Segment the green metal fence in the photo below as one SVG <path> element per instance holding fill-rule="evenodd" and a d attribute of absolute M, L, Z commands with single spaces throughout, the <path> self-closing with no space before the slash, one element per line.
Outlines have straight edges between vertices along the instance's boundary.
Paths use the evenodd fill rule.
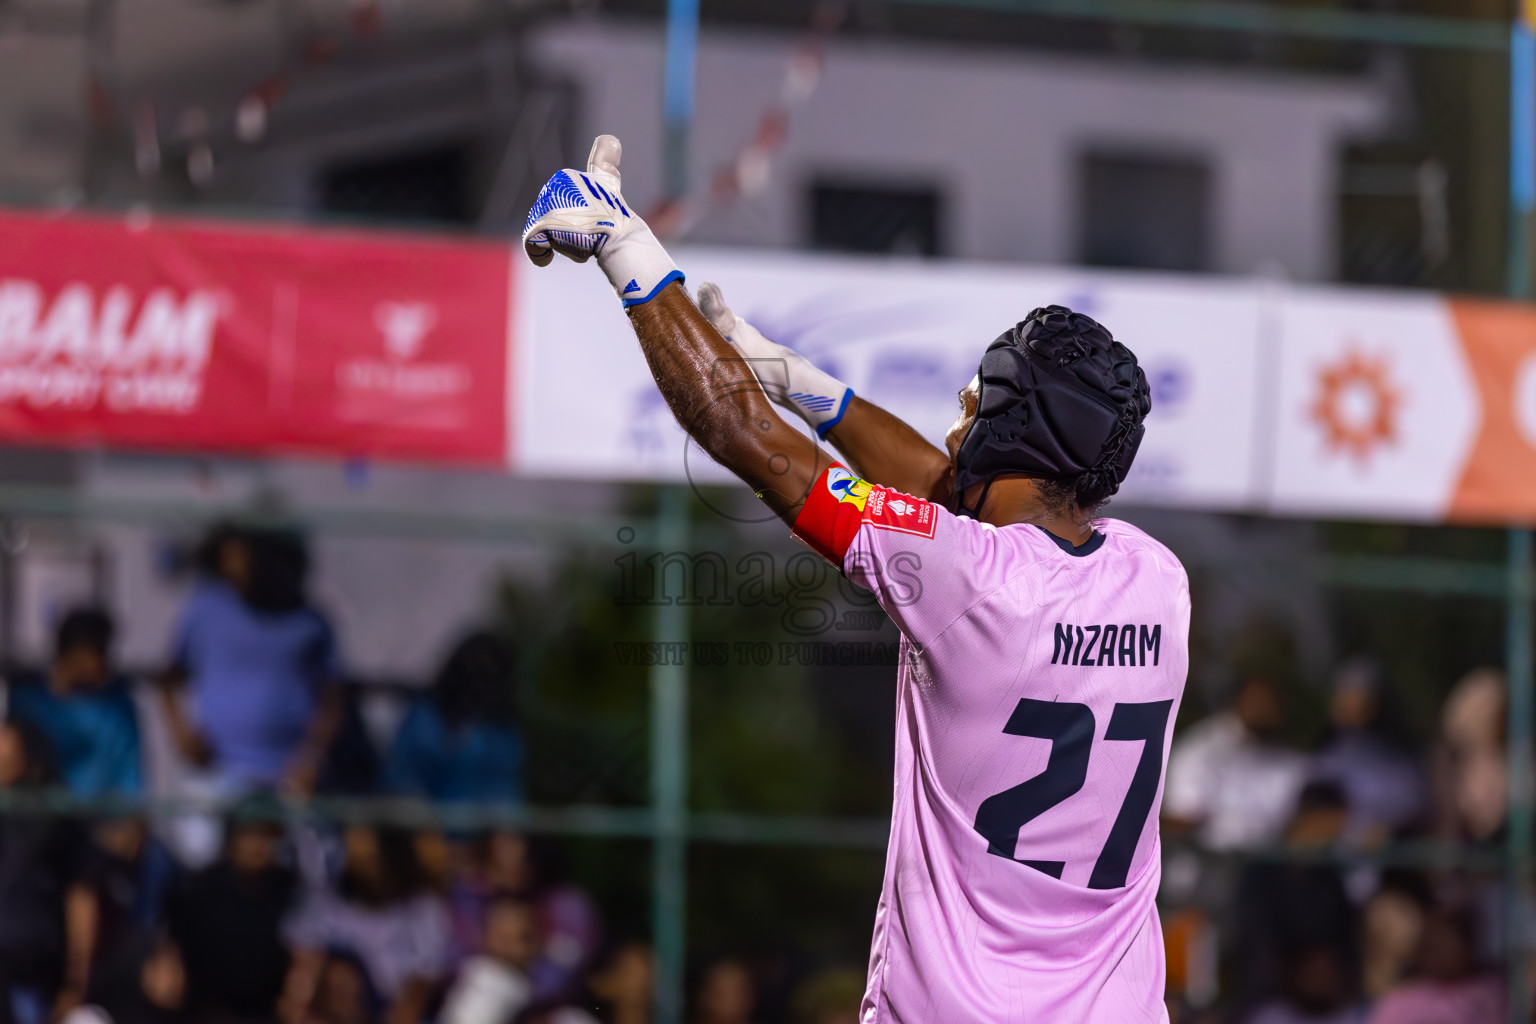
<path fill-rule="evenodd" d="M 689 678 L 686 664 L 670 664 L 651 669 L 651 805 L 647 808 L 469 806 L 450 810 L 394 801 L 315 801 L 309 809 L 335 818 L 457 825 L 509 824 L 558 835 L 649 839 L 654 845 L 652 892 L 653 931 L 658 957 L 657 1024 L 677 1024 L 682 1013 L 688 850 L 696 842 L 799 844 L 879 849 L 884 845 L 887 821 L 690 813 L 687 799 Z M 1510 190 L 1506 290 L 1514 298 L 1530 294 L 1532 177 L 1536 177 L 1531 118 L 1536 64 L 1529 24 L 1220 0 L 878 0 L 887 6 L 981 11 L 1210 32 L 1460 52 L 1508 64 L 1510 87 Z M 1505 661 L 1510 684 L 1508 751 L 1510 780 L 1507 839 L 1501 863 L 1513 907 L 1529 907 L 1532 899 L 1532 737 L 1536 724 L 1533 634 L 1536 595 L 1530 531 L 1510 529 L 1504 566 L 1422 559 L 1330 558 L 1291 568 L 1330 586 L 1375 588 L 1496 599 L 1505 603 Z M 637 529 L 635 544 L 664 552 L 697 550 L 711 539 L 689 516 L 691 495 L 684 489 L 666 490 L 653 520 L 519 520 L 322 507 L 293 510 L 315 531 L 540 544 L 608 544 L 620 525 Z M 230 511 L 211 507 L 94 500 L 66 491 L 0 487 L 0 517 L 194 526 Z M 668 0 L 667 69 L 668 186 L 678 195 L 684 190 L 699 10 L 698 0 Z M 1509 920 L 1509 1020 L 1529 1024 L 1532 1002 L 1524 915 L 1512 912 Z M 1483 853 L 1432 846 L 1381 850 L 1370 856 L 1378 863 L 1489 867 Z M 656 608 L 651 635 L 659 642 L 685 642 L 689 636 L 689 608 L 664 599 Z M 79 804 L 55 795 L 50 808 L 82 813 L 110 808 Z M 0 811 L 21 807 L 16 798 L 7 798 Z"/>
<path fill-rule="evenodd" d="M 1514 299 L 1532 295 L 1531 231 L 1536 194 L 1536 5 L 1517 0 L 1513 21 L 1356 12 L 1347 9 L 1211 0 L 880 0 L 887 5 L 978 10 L 1218 32 L 1297 37 L 1318 40 L 1472 52 L 1506 60 L 1509 80 L 1509 179 L 1505 271 L 1506 293 Z M 1506 666 L 1510 689 L 1508 748 L 1510 783 L 1505 878 L 1513 907 L 1528 908 L 1532 894 L 1532 734 L 1536 721 L 1536 681 L 1533 677 L 1531 533 L 1513 528 L 1508 537 L 1507 569 L 1496 593 L 1506 602 Z M 675 195 L 686 189 L 687 119 L 691 114 L 699 9 L 698 0 L 669 0 L 666 70 L 669 126 L 668 181 Z M 1446 594 L 1471 593 L 1495 596 L 1494 580 L 1484 569 L 1462 566 L 1353 560 L 1319 565 L 1320 578 L 1343 585 L 1399 587 Z M 1508 1019 L 1514 1024 L 1529 1024 L 1533 1000 L 1523 911 L 1508 914 Z M 677 934 L 661 930 L 662 978 L 670 985 L 681 973 L 681 949 L 671 945 Z M 676 1002 L 665 993 L 657 1000 L 662 1022 L 671 1022 Z M 674 912 L 661 903 L 662 880 L 658 878 L 658 922 Z"/>
<path fill-rule="evenodd" d="M 649 840 L 652 844 L 652 926 L 658 961 L 657 1022 L 680 1022 L 683 1011 L 689 848 L 700 842 L 882 850 L 888 820 L 692 812 L 687 804 L 689 667 L 679 662 L 650 668 L 650 807 L 464 805 L 441 807 L 408 800 L 323 798 L 289 802 L 283 813 L 336 820 L 463 828 L 505 825 L 550 835 Z M 1369 851 L 1247 851 L 1235 856 L 1483 871 L 1503 869 L 1512 907 L 1529 906 L 1531 895 L 1533 676 L 1533 633 L 1536 629 L 1536 568 L 1530 531 L 1509 530 L 1504 565 L 1439 559 L 1351 556 L 1274 566 L 1274 572 L 1298 574 L 1330 586 L 1502 600 L 1506 619 L 1506 666 L 1510 679 L 1508 833 L 1503 855 L 1451 844 L 1422 842 Z M 448 543 L 494 540 L 523 544 L 610 547 L 619 520 L 607 518 L 505 521 L 492 516 L 424 515 L 331 506 L 289 509 L 284 516 L 322 534 L 433 537 Z M 170 525 L 189 528 L 243 511 L 214 504 L 92 499 L 64 490 L 6 487 L 0 489 L 0 522 L 11 525 L 39 520 Z M 622 523 L 637 532 L 634 544 L 663 554 L 705 550 L 726 536 L 716 528 L 692 521 L 694 496 L 686 487 L 663 488 L 653 517 Z M 215 807 L 197 801 L 78 801 L 58 792 L 36 797 L 0 796 L 0 813 L 31 809 L 80 814 L 145 810 L 157 814 L 208 812 Z M 690 640 L 690 607 L 662 594 L 654 609 L 651 633 L 657 642 L 680 643 Z M 1529 979 L 1524 957 L 1509 957 L 1511 1020 L 1528 1021 Z M 1523 915 L 1508 915 L 1510 950 L 1526 948 Z"/>

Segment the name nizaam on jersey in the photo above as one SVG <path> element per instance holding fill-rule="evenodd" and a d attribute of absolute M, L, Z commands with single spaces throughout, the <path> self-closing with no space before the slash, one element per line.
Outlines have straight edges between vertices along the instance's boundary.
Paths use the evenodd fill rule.
<path fill-rule="evenodd" d="M 1078 666 L 1122 666 L 1143 667 L 1147 665 L 1147 655 L 1151 653 L 1151 664 L 1156 667 L 1159 663 L 1162 629 L 1161 625 L 1129 624 L 1077 625 L 1057 622 L 1054 629 L 1054 643 L 1051 664 L 1068 664 Z"/>

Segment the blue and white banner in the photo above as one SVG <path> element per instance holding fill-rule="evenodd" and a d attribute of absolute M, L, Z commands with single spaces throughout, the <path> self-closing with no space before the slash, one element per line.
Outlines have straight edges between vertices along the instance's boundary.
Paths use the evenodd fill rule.
<path fill-rule="evenodd" d="M 1266 286 L 1261 283 L 1045 268 L 695 249 L 675 254 L 692 290 L 706 280 L 720 284 L 731 307 L 771 339 L 795 348 L 866 397 L 900 415 L 937 444 L 958 411 L 957 393 L 973 376 L 986 345 L 1038 306 L 1059 302 L 1098 318 L 1136 352 L 1154 389 L 1147 436 L 1123 496 L 1139 503 L 1234 509 L 1253 504 L 1256 393 L 1265 370 L 1257 357 Z M 515 463 L 518 472 L 538 476 L 724 482 L 732 478 L 686 442 L 655 388 L 620 306 L 592 268 L 559 262 L 545 270 L 519 265 L 515 307 L 519 310 Z"/>

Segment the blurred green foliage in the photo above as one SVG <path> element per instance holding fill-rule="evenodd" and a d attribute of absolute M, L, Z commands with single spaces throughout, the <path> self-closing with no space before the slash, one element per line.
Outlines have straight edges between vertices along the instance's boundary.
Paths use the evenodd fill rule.
<path fill-rule="evenodd" d="M 791 559 L 812 557 L 782 534 L 766 551 L 737 536 L 717 551 L 733 574 L 748 553 L 768 554 L 780 583 L 778 604 L 705 603 L 690 608 L 690 641 L 726 646 L 727 664 L 690 663 L 689 806 L 692 811 L 749 814 L 884 816 L 889 812 L 895 669 L 893 665 L 835 667 L 783 664 L 781 643 L 841 638 L 832 632 L 801 637 L 785 628 L 791 590 L 801 603 L 826 602 L 835 615 L 852 606 L 829 568 L 783 581 Z M 563 551 L 548 579 L 506 579 L 500 591 L 500 627 L 518 641 L 526 665 L 520 703 L 528 743 L 529 799 L 537 805 L 585 804 L 639 806 L 649 802 L 650 669 L 620 652 L 653 639 L 653 605 L 627 603 L 618 560 L 632 549 L 617 543 L 611 549 Z M 836 961 L 863 962 L 883 858 L 872 852 L 694 843 L 690 851 L 690 941 L 705 950 L 769 948 L 762 942 L 822 953 Z M 593 891 L 617 935 L 648 933 L 649 843 L 582 840 L 567 844 L 572 874 Z M 767 644 L 773 655 L 770 665 L 740 664 L 737 644 Z M 881 615 L 881 630 L 843 638 L 894 644 L 898 635 Z M 637 490 L 632 511 L 646 515 L 651 493 Z M 694 515 L 709 515 L 695 502 Z"/>

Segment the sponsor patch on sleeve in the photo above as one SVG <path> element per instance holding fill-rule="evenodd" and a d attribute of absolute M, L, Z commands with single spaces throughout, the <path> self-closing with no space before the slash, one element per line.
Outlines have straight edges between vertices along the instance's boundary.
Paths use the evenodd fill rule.
<path fill-rule="evenodd" d="M 865 509 L 866 503 L 874 488 L 870 483 L 854 476 L 851 472 L 839 465 L 833 464 L 826 472 L 824 477 L 826 490 L 841 503 L 849 504 L 860 511 Z"/>
<path fill-rule="evenodd" d="M 866 522 L 875 528 L 932 539 L 935 535 L 937 516 L 933 503 L 873 485 L 855 476 L 841 464 L 832 464 L 816 482 L 793 526 L 794 536 L 840 567 L 860 528 Z"/>
<path fill-rule="evenodd" d="M 793 535 L 840 568 L 844 557 L 857 533 L 870 496 L 877 490 L 871 484 L 856 477 L 845 467 L 834 462 L 815 482 L 793 526 Z"/>
<path fill-rule="evenodd" d="M 882 488 L 874 488 L 868 496 L 864 509 L 864 519 L 876 528 L 909 534 L 931 539 L 935 536 L 937 518 L 934 503 Z"/>

